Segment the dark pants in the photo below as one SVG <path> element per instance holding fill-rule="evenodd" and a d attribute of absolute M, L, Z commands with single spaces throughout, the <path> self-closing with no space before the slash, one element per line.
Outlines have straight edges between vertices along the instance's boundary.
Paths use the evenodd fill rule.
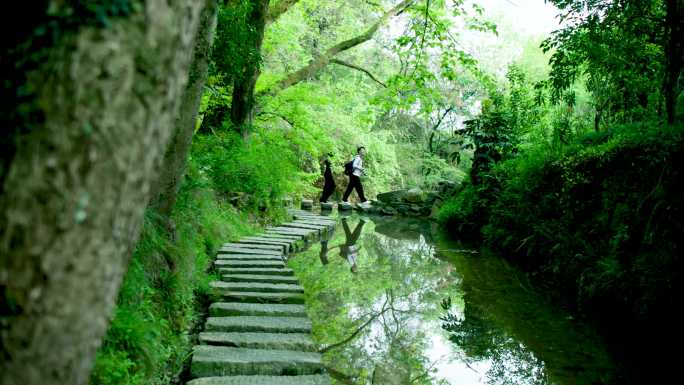
<path fill-rule="evenodd" d="M 347 188 L 343 196 L 343 201 L 346 202 L 353 189 L 355 188 L 361 202 L 365 202 L 366 200 L 361 182 L 360 177 L 354 175 L 350 175 L 349 179 L 349 183 Z"/>
<path fill-rule="evenodd" d="M 336 188 L 336 184 L 335 184 L 331 169 L 330 168 L 330 162 L 326 160 L 326 168 L 324 174 L 324 185 L 322 195 L 319 202 L 326 202 L 329 198 L 334 192 Z"/>
<path fill-rule="evenodd" d="M 334 192 L 336 187 L 336 186 L 333 180 L 328 180 L 326 179 L 323 189 L 322 195 L 320 198 L 320 202 L 327 202 L 327 201 Z"/>

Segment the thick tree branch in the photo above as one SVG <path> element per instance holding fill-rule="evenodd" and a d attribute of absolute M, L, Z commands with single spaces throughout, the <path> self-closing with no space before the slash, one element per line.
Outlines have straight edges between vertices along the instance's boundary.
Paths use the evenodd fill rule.
<path fill-rule="evenodd" d="M 382 306 L 381 311 L 375 314 L 364 323 L 356 329 L 353 333 L 343 340 L 333 344 L 327 346 L 320 349 L 318 353 L 324 353 L 330 350 L 343 345 L 351 341 L 352 340 L 371 323 L 386 312 L 390 308 L 386 308 L 387 303 L 388 299 L 387 297 Z"/>
<path fill-rule="evenodd" d="M 290 74 L 280 81 L 272 88 L 260 92 L 258 96 L 273 95 L 310 77 L 329 64 L 334 57 L 342 52 L 357 46 L 371 39 L 380 27 L 387 23 L 390 18 L 400 14 L 413 4 L 417 0 L 403 0 L 398 4 L 387 12 L 377 21 L 364 32 L 362 34 L 341 42 L 329 48 L 321 55 L 315 58 L 306 66 Z"/>
<path fill-rule="evenodd" d="M 362 72 L 369 76 L 372 80 L 384 87 L 386 88 L 387 86 L 386 84 L 375 77 L 372 73 L 367 70 L 363 68 L 339 59 L 333 59 L 329 61 L 332 62 L 330 63 L 336 64 L 354 69 Z"/>
<path fill-rule="evenodd" d="M 444 112 L 438 120 L 438 121 L 432 128 L 433 131 L 437 130 L 441 124 L 443 120 L 446 116 L 448 114 L 452 111 L 453 111 L 454 108 L 455 107 L 451 106 L 449 108 L 444 111 Z"/>
<path fill-rule="evenodd" d="M 270 24 L 277 20 L 282 14 L 286 12 L 294 5 L 300 1 L 298 0 L 282 0 L 269 9 L 266 19 L 266 25 Z"/>

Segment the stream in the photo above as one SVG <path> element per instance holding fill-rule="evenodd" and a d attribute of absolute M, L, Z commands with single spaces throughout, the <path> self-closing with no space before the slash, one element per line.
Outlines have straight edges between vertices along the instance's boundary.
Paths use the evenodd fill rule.
<path fill-rule="evenodd" d="M 611 357 L 605 343 L 594 329 L 577 320 L 532 287 L 523 273 L 499 256 L 485 255 L 456 241 L 450 241 L 429 221 L 388 217 L 362 217 L 355 214 L 341 217 L 334 233 L 295 256 L 288 263 L 305 288 L 307 312 L 312 321 L 314 339 L 323 348 L 326 367 L 337 384 L 560 384 L 624 384 L 623 371 Z"/>

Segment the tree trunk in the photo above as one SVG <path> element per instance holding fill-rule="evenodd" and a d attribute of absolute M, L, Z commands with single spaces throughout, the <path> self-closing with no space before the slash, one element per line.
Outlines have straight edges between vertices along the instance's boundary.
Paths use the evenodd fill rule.
<path fill-rule="evenodd" d="M 231 121 L 236 129 L 244 136 L 247 134 L 247 126 L 251 125 L 253 119 L 254 95 L 254 91 L 256 83 L 260 74 L 260 62 L 250 63 L 234 81 L 231 106 Z M 266 19 L 268 14 L 269 0 L 251 0 L 252 4 L 252 9 L 249 18 L 249 25 L 254 30 L 253 50 L 260 53 L 265 31 Z"/>
<path fill-rule="evenodd" d="M 674 124 L 676 115 L 676 103 L 678 95 L 677 85 L 679 76 L 682 69 L 682 62 L 684 54 L 682 47 L 682 40 L 684 36 L 684 20 L 684 10 L 680 0 L 666 0 L 666 45 L 665 49 L 666 57 L 666 67 L 664 83 L 664 93 L 666 105 L 667 121 L 670 124 Z"/>
<path fill-rule="evenodd" d="M 105 333 L 133 247 L 137 240 L 144 211 L 149 200 L 150 184 L 163 156 L 186 82 L 194 36 L 203 2 L 192 0 L 146 0 L 130 16 L 111 19 L 105 28 L 81 26 L 46 49 L 47 56 L 38 69 L 27 74 L 30 88 L 35 91 L 36 103 L 44 119 L 27 133 L 14 137 L 15 151 L 7 166 L 0 202 L 0 294 L 2 298 L 0 330 L 0 385 L 54 385 L 87 383 L 95 354 Z M 52 1 L 49 8 L 57 14 L 63 14 L 72 2 Z"/>
<path fill-rule="evenodd" d="M 207 0 L 207 5 L 202 11 L 195 40 L 194 55 L 190 66 L 188 82 L 183 93 L 178 115 L 175 121 L 175 133 L 166 151 L 156 188 L 153 192 L 151 205 L 160 215 L 164 226 L 169 233 L 173 235 L 173 225 L 171 216 L 183 176 L 185 172 L 188 155 L 190 149 L 198 115 L 203 88 L 207 75 L 212 41 L 216 24 L 218 5 L 216 0 Z"/>

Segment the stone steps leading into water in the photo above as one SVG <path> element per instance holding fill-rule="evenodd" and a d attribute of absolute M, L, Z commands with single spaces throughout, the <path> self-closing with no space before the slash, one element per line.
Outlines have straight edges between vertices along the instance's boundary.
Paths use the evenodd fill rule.
<path fill-rule="evenodd" d="M 209 283 L 213 292 L 224 301 L 211 304 L 203 332 L 198 337 L 200 344 L 194 347 L 191 369 L 192 380 L 187 385 L 330 385 L 331 381 L 325 370 L 316 346 L 311 337 L 311 322 L 306 315 L 304 290 L 291 270 L 285 264 L 286 255 L 298 251 L 308 243 L 333 230 L 335 221 L 307 213 L 296 220 L 282 225 L 267 228 L 264 233 L 223 244 L 216 257 L 214 265 L 221 275 L 221 280 Z"/>
<path fill-rule="evenodd" d="M 297 235 L 285 234 L 271 234 L 267 232 L 265 232 L 261 234 L 257 237 L 269 239 L 282 239 L 295 242 L 299 241 L 303 238 Z"/>
<path fill-rule="evenodd" d="M 303 304 L 305 300 L 303 294 L 298 293 L 276 292 L 278 293 L 264 292 L 250 292 L 228 291 L 224 291 L 220 290 L 219 295 L 226 301 L 233 301 L 249 303 L 295 304 Z"/>
<path fill-rule="evenodd" d="M 331 381 L 328 375 L 302 375 L 298 376 L 242 376 L 220 377 L 206 377 L 193 380 L 187 383 L 189 385 L 330 385 Z"/>
<path fill-rule="evenodd" d="M 250 248 L 246 246 L 245 247 L 223 246 L 218 251 L 219 255 L 222 254 L 245 254 L 268 255 L 272 255 L 281 256 L 283 255 L 282 251 L 273 250 L 257 249 Z"/>
<path fill-rule="evenodd" d="M 191 369 L 192 377 L 226 376 L 235 375 L 255 375 L 288 376 L 308 374 L 320 374 L 324 373 L 321 354 L 313 352 L 307 352 L 287 350 L 254 349 L 204 345 L 199 345 L 194 348 Z"/>
<path fill-rule="evenodd" d="M 275 260 L 237 260 L 221 259 L 217 259 L 214 263 L 215 266 L 219 268 L 284 268 L 285 266 L 284 262 Z"/>
<path fill-rule="evenodd" d="M 283 317 L 261 316 L 231 316 L 229 317 L 208 317 L 205 326 L 205 331 L 230 332 L 257 332 L 280 333 L 311 333 L 311 321 L 306 317 Z"/>
<path fill-rule="evenodd" d="M 268 283 L 278 283 L 297 284 L 298 282 L 297 278 L 293 276 L 265 275 L 247 274 L 223 274 L 221 277 L 222 280 L 226 282 L 250 282 L 257 283 L 255 282 Z"/>
<path fill-rule="evenodd" d="M 217 259 L 224 260 L 241 260 L 252 261 L 256 260 L 269 261 L 275 261 L 282 262 L 283 258 L 282 254 L 280 255 L 269 255 L 247 254 L 217 254 Z"/>
<path fill-rule="evenodd" d="M 277 283 L 249 282 L 233 282 L 215 281 L 210 283 L 210 287 L 214 289 L 230 291 L 259 292 L 273 292 L 277 293 L 282 292 L 304 293 L 303 287 L 297 284 Z"/>
<path fill-rule="evenodd" d="M 297 248 L 296 242 L 283 239 L 272 239 L 266 238 L 256 237 L 254 238 L 244 238 L 240 240 L 236 241 L 236 243 L 241 244 L 250 244 L 248 245 L 259 244 L 273 246 L 277 246 L 283 249 L 286 253 L 295 252 Z"/>
<path fill-rule="evenodd" d="M 298 304 L 273 304 L 251 303 L 229 302 L 217 302 L 210 305 L 209 310 L 210 316 L 218 317 L 229 316 L 268 316 L 275 317 L 280 316 L 305 317 L 306 314 L 304 305 Z"/>
<path fill-rule="evenodd" d="M 268 275 L 291 276 L 295 275 L 291 269 L 287 268 L 259 267 L 223 267 L 219 266 L 219 272 L 223 274 L 245 274 Z"/>
<path fill-rule="evenodd" d="M 282 251 L 282 247 L 276 245 L 272 245 L 257 243 L 241 242 L 237 242 L 225 243 L 221 247 L 234 247 L 254 249 L 262 249 L 269 250 Z"/>
<path fill-rule="evenodd" d="M 199 334 L 199 339 L 202 344 L 222 346 L 240 347 L 244 348 L 259 349 L 292 350 L 313 352 L 316 351 L 316 347 L 309 333 L 278 333 L 256 332 L 204 332 Z"/>

